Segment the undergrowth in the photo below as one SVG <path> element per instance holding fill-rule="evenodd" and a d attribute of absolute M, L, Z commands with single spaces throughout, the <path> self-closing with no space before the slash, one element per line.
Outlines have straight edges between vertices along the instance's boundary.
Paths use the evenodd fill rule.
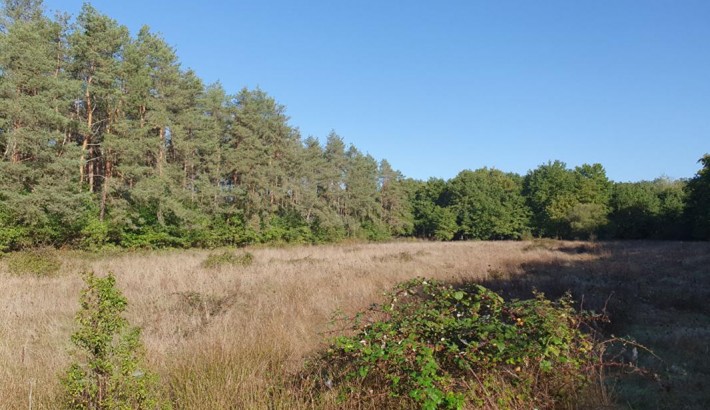
<path fill-rule="evenodd" d="M 244 267 L 249 266 L 253 263 L 254 257 L 252 253 L 248 252 L 244 252 L 237 254 L 230 252 L 224 252 L 222 253 L 212 253 L 203 261 L 202 266 L 206 268 L 216 268 L 224 266 L 240 266 Z"/>
<path fill-rule="evenodd" d="M 465 407 L 486 408 L 576 408 L 588 401 L 601 399 L 590 397 L 604 387 L 599 384 L 604 344 L 583 329 L 592 315 L 575 311 L 569 296 L 554 302 L 537 293 L 534 299 L 506 301 L 494 292 L 480 285 L 470 285 L 455 287 L 431 280 L 417 279 L 399 285 L 389 296 L 387 302 L 349 320 L 347 334 L 336 337 L 331 346 L 312 360 L 302 378 L 307 387 L 314 390 L 316 399 L 336 395 L 345 408 L 355 403 L 384 408 L 460 409 Z"/>
<path fill-rule="evenodd" d="M 23 275 L 50 276 L 56 274 L 60 269 L 62 264 L 55 251 L 49 248 L 41 248 L 34 250 L 22 251 L 6 255 L 9 272 L 16 275 Z"/>

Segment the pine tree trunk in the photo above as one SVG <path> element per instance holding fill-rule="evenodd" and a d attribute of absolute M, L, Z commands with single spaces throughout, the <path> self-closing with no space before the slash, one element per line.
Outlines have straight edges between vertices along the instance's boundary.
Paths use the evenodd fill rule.
<path fill-rule="evenodd" d="M 164 127 L 160 127 L 159 131 L 160 145 L 159 150 L 158 161 L 157 166 L 159 175 L 162 176 L 163 172 L 163 163 L 165 156 L 165 129 Z"/>
<path fill-rule="evenodd" d="M 15 164 L 20 162 L 20 155 L 19 151 L 17 147 L 17 141 L 15 137 L 12 138 L 12 143 L 8 145 L 8 150 L 10 155 L 11 161 L 11 163 Z M 19 126 L 16 122 L 13 128 L 16 130 L 20 127 Z"/>
<path fill-rule="evenodd" d="M 90 147 L 93 122 L 93 110 L 91 96 L 89 89 L 93 78 L 89 78 L 87 82 L 87 89 L 85 94 L 87 114 L 87 132 L 84 136 L 82 146 L 80 168 L 80 184 L 84 182 L 85 171 L 88 169 L 91 176 L 89 183 L 89 188 L 92 193 L 93 191 L 93 172 L 89 163 L 87 167 L 87 151 L 90 151 Z"/>
<path fill-rule="evenodd" d="M 109 187 L 110 180 L 112 172 L 112 163 L 110 159 L 111 154 L 109 151 L 106 161 L 105 166 L 105 170 L 104 181 L 102 187 L 102 191 L 100 209 L 100 221 L 104 221 L 105 213 L 107 199 L 107 195 Z"/>
<path fill-rule="evenodd" d="M 95 181 L 95 170 L 96 162 L 94 156 L 94 149 L 91 145 L 88 150 L 88 156 L 89 160 L 88 167 L 88 177 L 89 191 L 93 193 L 95 189 L 94 187 Z"/>
<path fill-rule="evenodd" d="M 217 209 L 218 204 L 218 200 L 219 194 L 221 187 L 220 183 L 221 179 L 221 149 L 218 149 L 217 157 L 216 176 L 216 188 L 214 196 L 213 207 L 215 209 Z"/>

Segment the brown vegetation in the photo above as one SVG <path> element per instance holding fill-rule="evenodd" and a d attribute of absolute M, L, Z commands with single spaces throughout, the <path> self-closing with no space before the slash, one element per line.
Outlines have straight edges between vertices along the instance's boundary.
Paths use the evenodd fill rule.
<path fill-rule="evenodd" d="M 710 244 L 670 242 L 591 243 L 546 241 L 542 242 L 472 242 L 440 243 L 420 242 L 281 248 L 250 248 L 253 259 L 250 265 L 226 264 L 208 268 L 202 267 L 210 251 L 127 253 L 102 256 L 73 253 L 61 254 L 62 266 L 57 274 L 42 277 L 9 273 L 6 260 L 0 261 L 0 406 L 9 409 L 52 409 L 61 388 L 57 379 L 70 361 L 70 335 L 73 331 L 82 271 L 114 272 L 120 288 L 129 300 L 129 322 L 142 328 L 148 358 L 176 408 L 305 408 L 302 392 L 291 390 L 288 377 L 302 368 L 305 359 L 328 341 L 335 311 L 352 314 L 380 300 L 383 292 L 399 282 L 421 275 L 453 282 L 476 281 L 515 297 L 530 297 L 533 286 L 553 298 L 569 289 L 588 308 L 608 308 L 612 321 L 607 331 L 619 336 L 631 336 L 654 351 L 663 361 L 639 352 L 638 364 L 649 368 L 650 377 L 615 380 L 619 375 L 610 374 L 609 385 L 618 402 L 640 408 L 705 408 L 710 402 L 710 356 L 708 351 L 710 338 Z"/>

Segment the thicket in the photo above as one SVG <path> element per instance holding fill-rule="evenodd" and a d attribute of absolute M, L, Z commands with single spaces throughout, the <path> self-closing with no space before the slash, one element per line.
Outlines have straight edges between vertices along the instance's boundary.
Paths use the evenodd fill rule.
<path fill-rule="evenodd" d="M 385 303 L 346 321 L 346 334 L 336 337 L 332 345 L 313 360 L 304 376 L 306 383 L 321 394 L 337 394 L 342 403 L 357 403 L 388 408 L 458 409 L 472 406 L 476 408 L 575 408 L 584 404 L 601 405 L 599 377 L 604 366 L 605 343 L 597 339 L 586 325 L 594 321 L 591 314 L 575 311 L 568 296 L 554 303 L 538 293 L 534 299 L 506 301 L 497 294 L 479 285 L 452 286 L 430 280 L 416 279 L 400 285 L 389 296 Z"/>
<path fill-rule="evenodd" d="M 708 238 L 708 160 L 702 159 L 704 168 L 691 181 L 659 181 L 624 184 L 612 184 L 600 163 L 568 169 L 561 161 L 546 163 L 524 176 L 491 169 L 465 170 L 449 181 L 433 179 L 426 182 L 407 179 L 385 160 L 377 161 L 332 132 L 322 141 L 313 137 L 303 138 L 291 123 L 284 106 L 260 89 L 230 93 L 219 84 L 205 85 L 193 71 L 182 68 L 173 47 L 145 26 L 133 37 L 126 27 L 86 4 L 74 21 L 63 15 L 51 19 L 44 16 L 41 1 L 6 1 L 1 11 L 0 36 L 0 252 L 43 246 L 97 249 L 112 247 L 142 248 L 239 246 L 256 243 L 323 243 L 346 239 L 381 240 L 404 235 L 441 240 L 462 239 L 515 239 L 533 236 L 569 238 Z"/>

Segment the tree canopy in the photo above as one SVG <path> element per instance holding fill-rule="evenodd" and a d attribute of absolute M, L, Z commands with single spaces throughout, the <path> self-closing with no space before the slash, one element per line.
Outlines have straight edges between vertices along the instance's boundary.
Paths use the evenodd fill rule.
<path fill-rule="evenodd" d="M 5 0 L 0 15 L 0 251 L 42 246 L 96 248 L 109 247 L 201 247 L 234 246 L 263 242 L 319 243 L 347 239 L 378 240 L 406 236 L 438 240 L 469 239 L 518 239 L 532 235 L 565 238 L 683 238 L 710 239 L 710 156 L 701 158 L 702 169 L 690 181 L 610 182 L 601 164 L 584 164 L 571 169 L 562 161 L 548 162 L 522 176 L 493 169 L 464 170 L 451 180 L 416 181 L 406 178 L 385 159 L 378 160 L 347 142 L 333 130 L 328 136 L 303 138 L 277 99 L 260 89 L 225 90 L 219 83 L 207 85 L 192 70 L 182 68 L 175 49 L 146 25 L 133 37 L 127 28 L 86 3 L 72 25 L 68 16 L 45 17 L 41 0 Z"/>

